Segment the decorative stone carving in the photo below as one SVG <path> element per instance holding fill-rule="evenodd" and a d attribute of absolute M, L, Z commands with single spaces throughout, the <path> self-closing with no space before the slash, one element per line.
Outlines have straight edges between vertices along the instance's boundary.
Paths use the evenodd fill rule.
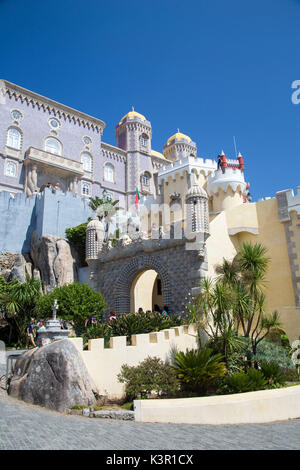
<path fill-rule="evenodd" d="M 207 194 L 204 189 L 196 184 L 194 184 L 187 193 L 186 197 L 187 209 L 187 224 L 189 233 L 198 232 L 206 234 L 206 239 L 209 235 L 209 219 L 208 202 L 208 198 Z"/>
<path fill-rule="evenodd" d="M 94 259 L 98 259 L 100 253 L 104 242 L 105 234 L 104 226 L 102 222 L 96 218 L 95 218 L 89 222 L 87 226 L 86 233 L 86 258 L 87 262 Z"/>

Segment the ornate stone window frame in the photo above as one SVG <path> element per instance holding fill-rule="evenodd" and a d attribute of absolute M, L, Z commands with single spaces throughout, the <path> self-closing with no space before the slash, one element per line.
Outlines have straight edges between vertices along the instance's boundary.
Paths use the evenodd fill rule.
<path fill-rule="evenodd" d="M 6 159 L 5 161 L 4 170 L 4 174 L 5 176 L 10 178 L 14 178 L 14 179 L 18 177 L 18 173 L 19 167 L 18 162 L 11 159 Z M 8 171 L 8 166 L 9 164 L 13 164 L 15 167 L 15 175 L 8 174 L 7 169 Z"/>
<path fill-rule="evenodd" d="M 44 138 L 43 146 L 43 150 L 48 153 L 55 155 L 62 156 L 64 155 L 64 150 L 62 142 L 56 137 L 58 136 L 49 135 L 48 136 Z M 49 139 L 53 139 L 59 142 L 59 143 L 61 147 L 61 153 L 57 154 L 57 153 L 50 152 L 50 151 L 46 149 L 46 141 Z"/>
<path fill-rule="evenodd" d="M 80 156 L 80 160 L 83 166 L 83 168 L 84 172 L 88 174 L 89 177 L 91 177 L 93 173 L 93 157 L 91 153 L 89 151 L 85 150 L 81 152 Z M 86 170 L 84 167 L 84 163 L 82 157 L 83 159 L 84 154 L 88 155 L 90 157 L 91 161 L 90 170 Z"/>
<path fill-rule="evenodd" d="M 23 146 L 23 133 L 22 129 L 18 126 L 14 124 L 7 128 L 6 135 L 6 147 L 13 149 L 17 151 L 21 151 Z M 9 132 L 12 128 L 13 129 L 17 130 L 20 134 L 20 143 L 18 148 L 10 145 L 9 144 L 8 140 L 9 136 Z"/>
<path fill-rule="evenodd" d="M 114 165 L 110 161 L 106 161 L 103 165 L 103 180 L 106 182 L 116 184 L 116 170 Z M 106 167 L 112 167 L 113 169 L 113 179 L 107 179 L 106 176 L 105 171 Z"/>
<path fill-rule="evenodd" d="M 140 178 L 141 191 L 144 193 L 151 193 L 151 183 L 152 175 L 150 171 L 146 170 L 141 173 Z M 147 180 L 147 182 L 143 179 L 146 178 Z"/>
<path fill-rule="evenodd" d="M 92 186 L 90 182 L 83 180 L 81 182 L 81 195 L 85 197 L 91 197 L 92 195 Z M 89 191 L 87 195 L 84 191 L 84 187 L 88 187 L 88 191 Z"/>
<path fill-rule="evenodd" d="M 91 146 L 93 142 L 91 137 L 87 135 L 85 135 L 82 137 L 82 141 L 84 145 L 84 148 L 88 151 L 89 151 Z M 86 144 L 85 139 L 88 139 L 89 141 L 89 143 L 87 143 Z"/>
<path fill-rule="evenodd" d="M 61 124 L 60 120 L 59 120 L 55 117 L 54 116 L 50 116 L 48 120 L 48 124 L 51 130 L 51 131 L 55 131 L 56 132 L 61 128 Z M 53 120 L 58 123 L 58 126 L 56 127 L 52 126 L 51 123 L 52 119 Z"/>
<path fill-rule="evenodd" d="M 23 117 L 24 117 L 22 112 L 18 109 L 16 108 L 12 108 L 14 109 L 11 109 L 10 113 L 14 123 L 15 124 L 18 126 L 19 126 L 21 121 L 22 121 Z M 13 115 L 14 112 L 18 112 L 20 115 L 20 116 L 17 120 Z"/>

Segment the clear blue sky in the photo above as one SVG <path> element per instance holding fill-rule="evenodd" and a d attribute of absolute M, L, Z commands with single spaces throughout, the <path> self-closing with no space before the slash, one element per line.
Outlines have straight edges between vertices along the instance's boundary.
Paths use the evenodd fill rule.
<path fill-rule="evenodd" d="M 178 127 L 197 143 L 199 157 L 214 158 L 223 149 L 228 157 L 234 158 L 233 134 L 236 136 L 238 150 L 242 152 L 246 167 L 246 179 L 251 182 L 251 191 L 255 199 L 275 195 L 276 191 L 300 186 L 299 168 L 300 150 L 300 106 L 291 103 L 291 83 L 300 78 L 300 0 L 68 0 L 0 0 L 1 77 L 41 94 L 104 120 L 107 126 L 102 137 L 104 141 L 115 145 L 114 128 L 120 118 L 133 106 L 151 121 L 153 130 L 152 147 L 160 152 L 167 139 Z"/>

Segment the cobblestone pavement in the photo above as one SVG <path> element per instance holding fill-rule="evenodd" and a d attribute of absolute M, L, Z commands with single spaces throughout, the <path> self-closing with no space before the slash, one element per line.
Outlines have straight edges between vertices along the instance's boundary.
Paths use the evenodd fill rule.
<path fill-rule="evenodd" d="M 265 424 L 235 425 L 220 426 L 141 423 L 84 418 L 79 416 L 71 416 L 57 413 L 24 403 L 3 395 L 0 398 L 0 450 L 9 449 L 36 449 L 65 450 L 84 449 L 115 450 L 154 450 L 237 449 L 300 449 L 300 420 L 294 420 Z"/>

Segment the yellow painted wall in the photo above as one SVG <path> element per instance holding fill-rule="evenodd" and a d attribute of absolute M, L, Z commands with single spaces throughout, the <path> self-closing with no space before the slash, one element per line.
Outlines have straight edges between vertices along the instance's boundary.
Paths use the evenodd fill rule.
<path fill-rule="evenodd" d="M 291 275 L 290 265 L 284 227 L 283 223 L 279 222 L 277 212 L 277 200 L 274 198 L 269 200 L 257 202 L 256 204 L 249 204 L 250 208 L 247 208 L 248 204 L 244 204 L 245 210 L 245 223 L 254 223 L 255 219 L 253 215 L 253 206 L 255 206 L 259 233 L 255 235 L 245 232 L 240 233 L 232 237 L 237 248 L 244 242 L 260 243 L 268 249 L 267 255 L 271 258 L 268 272 L 266 278 L 266 308 L 269 313 L 277 309 L 284 328 L 291 340 L 296 339 L 300 334 L 300 309 L 295 307 L 295 301 Z M 232 221 L 238 218 L 232 217 Z"/>
<path fill-rule="evenodd" d="M 208 277 L 215 277 L 215 266 L 221 263 L 224 258 L 228 259 L 232 259 L 236 255 L 237 251 L 233 242 L 231 238 L 228 234 L 227 223 L 226 218 L 226 214 L 224 211 L 219 214 L 211 217 L 210 220 L 210 236 L 207 240 L 206 245 L 207 249 L 208 265 Z"/>
<path fill-rule="evenodd" d="M 217 212 L 230 209 L 233 207 L 243 204 L 243 196 L 241 192 L 242 191 L 238 191 L 234 192 L 230 186 L 229 186 L 226 192 L 226 194 L 220 187 L 218 190 L 218 194 L 213 194 L 213 212 Z"/>

